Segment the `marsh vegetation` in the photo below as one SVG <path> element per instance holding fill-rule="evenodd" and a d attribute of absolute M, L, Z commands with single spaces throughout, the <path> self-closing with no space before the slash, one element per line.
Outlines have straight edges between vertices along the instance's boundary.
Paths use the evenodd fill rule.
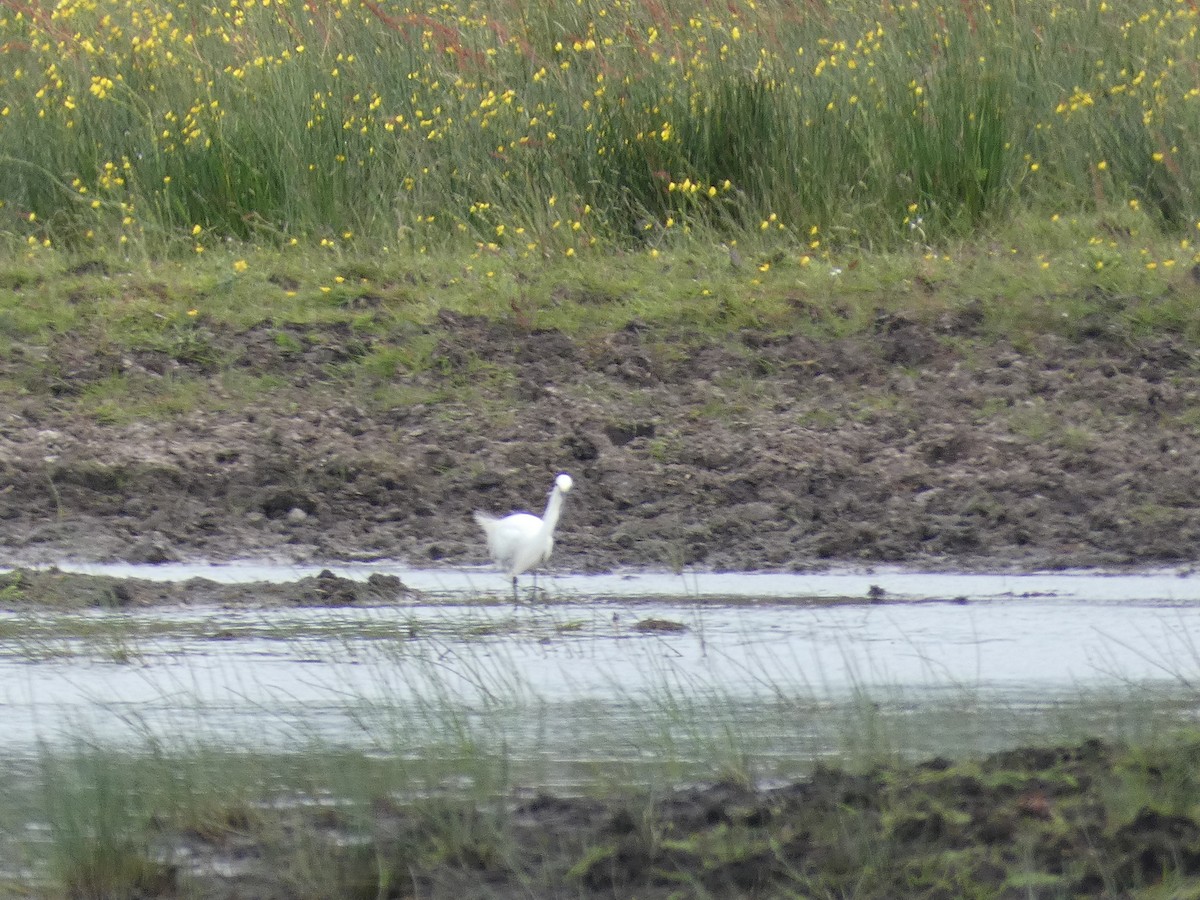
<path fill-rule="evenodd" d="M 806 572 L 900 563 L 948 572 L 1193 564 L 1200 535 L 1198 10 L 1188 3 L 758 3 L 454 0 L 443 4 L 63 1 L 52 7 L 0 5 L 0 534 L 6 564 L 115 560 L 149 564 L 262 555 L 314 567 L 292 583 L 249 587 L 22 569 L 0 580 L 0 747 L 0 894 L 72 897 L 941 897 L 1194 896 L 1200 879 L 1194 648 L 1184 600 L 1171 623 L 1146 606 L 1115 625 L 1098 602 L 1005 662 L 1063 680 L 1068 654 L 1103 633 L 1114 640 L 1089 664 L 1109 677 L 1101 687 L 1016 700 L 987 690 L 985 666 L 1006 648 L 970 632 L 986 607 L 926 595 L 955 633 L 897 634 L 890 592 L 778 603 L 787 627 L 725 628 L 758 601 L 713 606 L 565 598 L 518 611 L 484 592 L 462 608 L 433 610 L 395 577 L 345 579 L 319 567 L 383 559 L 456 571 L 486 559 L 470 510 L 520 508 L 562 469 L 578 478 L 554 553 L 564 571 L 617 570 Z M 977 674 L 917 691 L 860 677 L 898 644 L 902 662 L 928 675 L 975 653 Z M 544 694 L 594 676 L 613 647 L 649 682 L 555 706 Z M 827 626 L 799 657 L 762 651 L 824 616 Z M 1034 597 L 1010 596 L 997 634 L 1014 642 Z M 875 653 L 839 657 L 854 637 Z M 550 659 L 555 678 L 529 677 Z"/>

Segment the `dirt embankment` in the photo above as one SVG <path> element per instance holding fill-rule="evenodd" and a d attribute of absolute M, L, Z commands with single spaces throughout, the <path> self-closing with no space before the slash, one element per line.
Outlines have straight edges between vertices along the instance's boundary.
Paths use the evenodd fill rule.
<path fill-rule="evenodd" d="M 871 334 L 830 341 L 747 332 L 721 347 L 636 326 L 591 343 L 447 313 L 432 327 L 438 343 L 431 369 L 385 384 L 399 400 L 373 412 L 329 377 L 345 350 L 345 334 L 304 332 L 287 351 L 263 332 L 224 337 L 223 353 L 248 374 L 272 373 L 290 385 L 267 404 L 121 425 L 102 425 L 84 409 L 83 390 L 116 367 L 146 380 L 178 373 L 207 380 L 219 398 L 222 376 L 203 360 L 145 358 L 105 359 L 66 338 L 50 351 L 63 375 L 41 395 L 11 403 L 0 421 L 0 543 L 12 561 L 44 562 L 67 556 L 140 561 L 265 555 L 295 559 L 398 558 L 419 566 L 485 562 L 471 510 L 539 509 L 555 471 L 568 470 L 577 480 L 559 531 L 554 565 L 573 570 L 624 566 L 804 569 L 836 563 L 899 563 L 928 567 L 1047 567 L 1179 563 L 1195 559 L 1200 529 L 1200 370 L 1191 347 L 1171 340 L 1114 339 L 1101 330 L 1073 341 L 1049 336 L 1022 350 L 973 335 L 976 320 L 968 313 L 933 324 L 880 315 Z M 355 337 L 354 353 L 370 350 L 370 341 Z"/>

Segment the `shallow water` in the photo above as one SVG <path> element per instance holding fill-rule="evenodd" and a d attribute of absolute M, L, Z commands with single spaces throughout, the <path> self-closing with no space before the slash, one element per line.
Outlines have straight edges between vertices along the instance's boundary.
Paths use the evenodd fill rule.
<path fill-rule="evenodd" d="M 335 573 L 358 579 L 382 571 L 425 593 L 422 602 L 370 608 L 236 609 L 196 606 L 59 615 L 33 639 L 0 640 L 0 751 L 13 758 L 76 740 L 138 744 L 168 742 L 287 748 L 314 741 L 413 752 L 457 728 L 504 742 L 515 751 L 577 761 L 638 753 L 638 729 L 669 730 L 685 720 L 729 718 L 768 755 L 809 736 L 808 753 L 824 746 L 803 720 L 869 699 L 893 711 L 954 705 L 979 711 L 981 726 L 999 710 L 1055 709 L 1096 691 L 1189 692 L 1200 677 L 1200 578 L 1188 573 L 979 575 L 925 574 L 891 570 L 788 575 L 639 573 L 543 577 L 550 601 L 535 607 L 473 602 L 509 591 L 503 579 L 488 570 L 412 570 L 393 565 L 331 566 Z M 200 577 L 223 582 L 288 581 L 319 572 L 321 567 L 243 563 L 152 566 L 65 564 L 59 568 L 95 574 L 176 580 Z M 864 598 L 872 585 L 883 589 L 887 603 L 820 603 L 827 598 Z M 680 632 L 642 632 L 634 626 L 650 618 L 679 624 Z"/>

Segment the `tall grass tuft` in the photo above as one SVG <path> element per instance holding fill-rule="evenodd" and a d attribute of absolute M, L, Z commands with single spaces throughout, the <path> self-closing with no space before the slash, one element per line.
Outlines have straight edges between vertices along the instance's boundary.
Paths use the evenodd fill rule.
<path fill-rule="evenodd" d="M 147 796 L 131 790 L 127 773 L 108 756 L 83 752 L 68 758 L 46 754 L 42 759 L 43 807 L 53 830 L 51 872 L 67 896 L 89 900 L 121 896 L 158 896 L 173 890 L 174 875 L 169 865 L 152 858 L 150 841 L 153 801 Z"/>

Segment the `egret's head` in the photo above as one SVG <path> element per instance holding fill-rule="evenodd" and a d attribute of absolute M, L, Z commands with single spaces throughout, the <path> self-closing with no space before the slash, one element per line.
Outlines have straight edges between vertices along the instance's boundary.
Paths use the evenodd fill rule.
<path fill-rule="evenodd" d="M 561 473 L 555 478 L 555 485 L 561 493 L 566 493 L 570 491 L 573 486 L 573 480 L 569 474 Z"/>

